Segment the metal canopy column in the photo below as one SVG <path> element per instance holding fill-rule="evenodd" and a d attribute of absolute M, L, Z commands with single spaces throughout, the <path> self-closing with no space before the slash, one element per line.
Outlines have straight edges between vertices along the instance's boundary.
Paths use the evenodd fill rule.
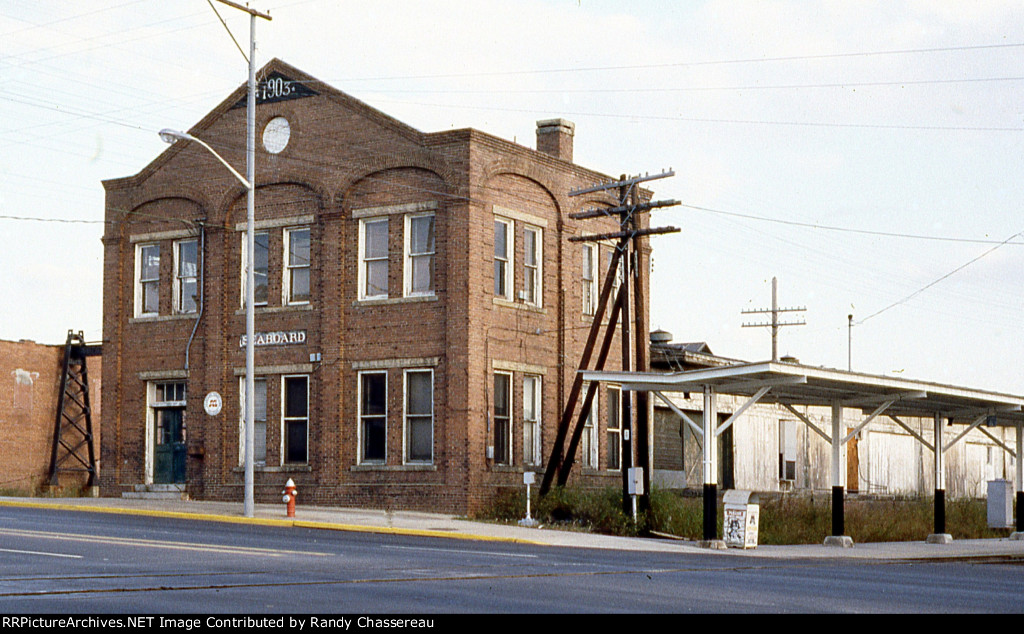
<path fill-rule="evenodd" d="M 935 412 L 933 417 L 934 423 L 934 478 L 935 482 L 934 503 L 934 533 L 927 538 L 927 543 L 951 543 L 952 537 L 946 532 L 945 511 L 945 480 L 944 457 L 945 448 L 943 447 L 942 438 L 943 429 L 941 412 Z"/>
<path fill-rule="evenodd" d="M 842 429 L 843 408 L 841 402 L 833 401 L 831 409 L 831 422 L 832 426 L 831 437 L 832 442 L 831 467 L 832 493 L 832 536 L 841 536 L 845 534 L 844 510 L 844 496 L 845 466 L 843 458 Z"/>
<path fill-rule="evenodd" d="M 846 472 L 845 463 L 845 444 L 842 432 L 843 416 L 843 403 L 838 400 L 833 400 L 831 406 L 832 431 L 831 436 L 832 451 L 831 468 L 832 490 L 832 534 L 823 541 L 826 546 L 852 547 L 853 543 L 851 538 L 845 535 L 844 506 L 844 489 Z"/>
<path fill-rule="evenodd" d="M 1018 422 L 1016 426 L 1016 454 L 1015 458 L 1016 476 L 1016 532 L 1011 536 L 1015 539 L 1024 539 L 1024 423 Z"/>
<path fill-rule="evenodd" d="M 703 539 L 708 545 L 712 545 L 717 539 L 717 445 L 715 431 L 717 416 L 717 407 L 715 389 L 710 385 L 704 385 L 703 427 Z"/>

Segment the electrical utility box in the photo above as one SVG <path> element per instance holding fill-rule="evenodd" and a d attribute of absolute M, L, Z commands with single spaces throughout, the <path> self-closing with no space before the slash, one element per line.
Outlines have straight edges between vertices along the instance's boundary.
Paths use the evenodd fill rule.
<path fill-rule="evenodd" d="M 756 493 L 744 490 L 729 490 L 724 493 L 724 514 L 723 533 L 726 546 L 745 549 L 750 548 L 756 548 L 758 540 L 759 512 L 759 498 Z"/>
<path fill-rule="evenodd" d="M 1013 503 L 1011 482 L 1004 480 L 992 480 L 987 483 L 987 520 L 989 528 L 1007 528 L 1013 526 Z"/>

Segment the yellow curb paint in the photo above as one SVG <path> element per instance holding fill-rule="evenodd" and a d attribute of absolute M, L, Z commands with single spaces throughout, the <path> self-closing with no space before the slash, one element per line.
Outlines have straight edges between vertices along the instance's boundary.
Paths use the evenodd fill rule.
<path fill-rule="evenodd" d="M 294 527 L 345 531 L 378 533 L 456 539 L 513 543 L 525 544 L 542 546 L 546 543 L 517 538 L 469 534 L 438 530 L 414 529 L 405 528 L 339 524 L 326 522 L 294 521 Z"/>
<path fill-rule="evenodd" d="M 356 532 L 471 540 L 514 543 L 543 546 L 543 542 L 514 538 L 457 533 L 446 531 L 332 523 L 284 519 L 254 518 L 173 511 L 163 511 L 147 509 L 132 509 L 59 503 L 29 502 L 6 500 L 0 500 L 0 506 L 47 509 L 115 514 L 133 515 L 231 523 L 240 523 L 269 526 L 304 528 Z"/>

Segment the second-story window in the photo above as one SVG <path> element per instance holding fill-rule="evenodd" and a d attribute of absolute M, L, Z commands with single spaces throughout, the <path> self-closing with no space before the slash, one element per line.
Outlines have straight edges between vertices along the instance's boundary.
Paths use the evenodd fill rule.
<path fill-rule="evenodd" d="M 512 234 L 512 225 L 511 221 L 496 218 L 494 234 L 494 295 L 500 298 L 512 300 L 512 255 L 513 251 Z"/>
<path fill-rule="evenodd" d="M 593 244 L 584 244 L 582 247 L 582 290 L 583 300 L 582 311 L 584 315 L 594 315 L 596 311 L 597 297 L 596 263 L 597 249 Z"/>
<path fill-rule="evenodd" d="M 174 311 L 176 313 L 195 313 L 197 309 L 198 283 L 198 240 L 184 240 L 175 243 Z"/>
<path fill-rule="evenodd" d="M 388 297 L 389 260 L 388 241 L 388 217 L 360 220 L 360 234 L 360 285 L 359 294 L 361 299 L 380 299 Z"/>
<path fill-rule="evenodd" d="M 269 232 L 256 232 L 254 235 L 254 305 L 267 305 L 269 294 Z"/>
<path fill-rule="evenodd" d="M 159 280 L 160 248 L 158 244 L 145 244 L 137 247 L 137 267 L 138 271 L 137 278 L 136 314 L 140 316 L 157 315 L 159 311 Z"/>
<path fill-rule="evenodd" d="M 434 281 L 433 274 L 435 249 L 434 214 L 406 216 L 406 240 L 405 295 L 428 295 L 434 293 Z"/>
<path fill-rule="evenodd" d="M 310 244 L 310 231 L 307 227 L 285 230 L 285 262 L 284 291 L 283 296 L 285 304 L 303 304 L 310 302 L 310 257 L 311 253 Z"/>
<path fill-rule="evenodd" d="M 542 234 L 541 228 L 525 226 L 523 237 L 524 259 L 523 302 L 535 306 L 540 306 L 542 302 Z"/>

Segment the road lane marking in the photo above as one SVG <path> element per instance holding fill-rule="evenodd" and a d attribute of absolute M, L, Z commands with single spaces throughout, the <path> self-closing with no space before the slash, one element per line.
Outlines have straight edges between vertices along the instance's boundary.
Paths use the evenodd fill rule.
<path fill-rule="evenodd" d="M 0 548 L 0 552 L 5 552 L 9 553 L 34 555 L 55 557 L 64 558 L 83 558 L 83 555 L 78 555 L 54 553 L 43 552 L 23 550 L 7 549 Z"/>
<path fill-rule="evenodd" d="M 227 545 L 221 545 L 150 540 L 51 532 L 10 529 L 0 529 L 0 535 L 9 535 L 26 538 L 45 539 L 152 548 L 208 552 L 254 556 L 277 557 L 288 555 L 301 555 L 321 557 L 333 556 L 333 553 L 245 547 L 239 547 Z"/>
<path fill-rule="evenodd" d="M 414 550 L 436 552 L 465 554 L 495 556 L 514 558 L 525 558 L 536 559 L 540 556 L 533 554 L 507 553 L 488 551 L 482 551 L 462 549 L 452 549 L 432 547 L 418 547 L 390 545 L 384 545 L 383 548 L 402 550 Z"/>

